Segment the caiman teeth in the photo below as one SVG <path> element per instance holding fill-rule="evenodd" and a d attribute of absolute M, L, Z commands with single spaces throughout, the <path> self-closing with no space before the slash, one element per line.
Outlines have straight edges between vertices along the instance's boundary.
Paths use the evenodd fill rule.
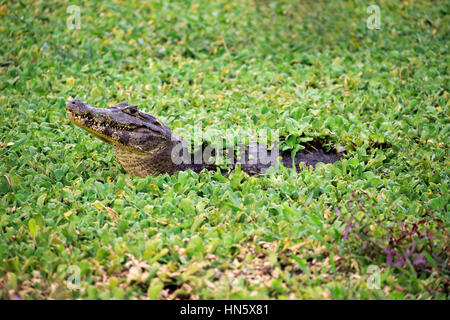
<path fill-rule="evenodd" d="M 117 124 L 113 122 L 105 121 L 98 121 L 93 117 L 89 114 L 76 114 L 69 110 L 68 109 L 68 114 L 74 119 L 79 121 L 84 125 L 91 127 L 98 126 L 107 126 L 113 129 L 115 129 L 123 131 L 133 129 L 123 125 Z"/>

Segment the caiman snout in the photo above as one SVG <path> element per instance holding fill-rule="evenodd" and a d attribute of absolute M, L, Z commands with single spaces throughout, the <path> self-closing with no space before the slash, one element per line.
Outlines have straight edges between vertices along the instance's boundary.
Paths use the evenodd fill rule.
<path fill-rule="evenodd" d="M 78 99 L 72 99 L 72 100 L 66 103 L 66 109 L 67 111 L 76 112 L 81 112 L 86 111 L 87 108 L 88 110 L 88 106 L 80 100 Z"/>

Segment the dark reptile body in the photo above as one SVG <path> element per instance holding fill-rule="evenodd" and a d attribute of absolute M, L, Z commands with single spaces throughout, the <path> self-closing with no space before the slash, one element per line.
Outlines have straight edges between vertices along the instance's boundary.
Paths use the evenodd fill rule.
<path fill-rule="evenodd" d="M 66 104 L 67 115 L 72 122 L 113 146 L 117 157 L 127 173 L 142 177 L 154 174 L 172 174 L 178 171 L 191 170 L 197 172 L 204 170 L 217 170 L 217 166 L 210 163 L 204 163 L 195 164 L 196 155 L 187 153 L 186 143 L 180 138 L 165 124 L 153 116 L 139 111 L 137 107 L 123 102 L 108 108 L 93 108 L 75 98 Z M 339 160 L 342 155 L 333 152 L 329 153 L 320 148 L 314 148 L 298 151 L 292 160 L 290 151 L 281 151 L 277 154 L 267 150 L 267 146 L 261 145 L 253 142 L 248 146 L 242 147 L 241 159 L 232 158 L 233 169 L 236 163 L 240 163 L 241 170 L 251 175 L 265 173 L 272 163 L 277 163 L 277 156 L 281 156 L 280 163 L 287 167 L 294 165 L 298 169 L 301 163 L 314 167 L 318 162 L 333 163 Z M 187 158 L 180 164 L 173 163 L 171 155 L 174 148 L 184 151 Z M 222 174 L 229 170 L 221 169 Z M 234 151 L 229 153 L 234 157 Z"/>

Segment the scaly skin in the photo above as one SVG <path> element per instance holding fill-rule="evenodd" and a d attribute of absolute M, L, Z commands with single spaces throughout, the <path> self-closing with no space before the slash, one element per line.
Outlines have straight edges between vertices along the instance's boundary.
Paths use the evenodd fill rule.
<path fill-rule="evenodd" d="M 112 145 L 118 159 L 127 173 L 137 176 L 144 177 L 148 175 L 169 173 L 190 169 L 199 173 L 202 169 L 214 170 L 218 169 L 214 164 L 204 163 L 200 164 L 190 163 L 194 159 L 198 159 L 197 155 L 192 155 L 187 152 L 186 143 L 165 124 L 150 114 L 139 111 L 137 107 L 123 102 L 107 108 L 95 108 L 87 105 L 78 99 L 74 99 L 66 104 L 67 116 L 75 124 L 91 133 L 98 138 Z M 268 151 L 266 146 L 253 142 L 248 146 L 242 149 L 240 161 L 242 171 L 252 175 L 263 173 L 272 165 L 276 164 L 279 156 L 278 151 Z M 335 153 L 326 153 L 321 149 L 310 152 L 298 152 L 293 160 L 298 170 L 300 161 L 313 166 L 318 162 L 332 163 L 340 159 L 340 155 Z M 280 153 L 282 164 L 290 168 L 293 162 L 289 151 Z M 248 159 L 257 159 L 252 162 Z"/>

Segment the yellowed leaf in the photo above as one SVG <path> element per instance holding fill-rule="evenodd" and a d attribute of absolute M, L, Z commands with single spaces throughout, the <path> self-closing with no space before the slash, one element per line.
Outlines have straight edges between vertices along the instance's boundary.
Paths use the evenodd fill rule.
<path fill-rule="evenodd" d="M 68 211 L 65 213 L 64 212 L 64 217 L 67 218 L 69 217 L 74 213 L 70 210 Z"/>
<path fill-rule="evenodd" d="M 93 206 L 99 210 L 104 209 L 104 206 L 100 201 L 96 200 L 93 204 Z"/>

